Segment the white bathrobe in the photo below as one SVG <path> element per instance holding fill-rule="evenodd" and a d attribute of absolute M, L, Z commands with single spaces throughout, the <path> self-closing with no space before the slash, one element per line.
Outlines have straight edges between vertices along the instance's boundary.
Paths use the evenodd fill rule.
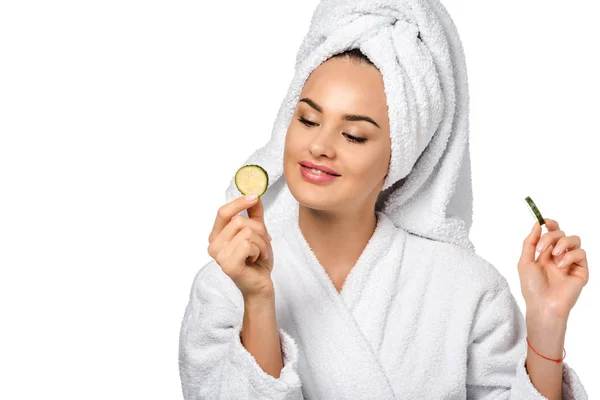
<path fill-rule="evenodd" d="M 377 227 L 339 293 L 303 237 L 296 220 L 288 224 L 279 236 L 273 237 L 274 267 L 272 274 L 284 367 L 278 380 L 265 373 L 241 343 L 240 334 L 244 310 L 243 298 L 235 285 L 215 261 L 208 262 L 196 275 L 181 327 L 179 363 L 184 399 L 311 399 L 546 399 L 534 387 L 525 369 L 527 349 L 525 321 L 506 280 L 495 267 L 472 251 L 459 246 L 417 236 L 395 226 L 386 214 L 377 211 Z M 563 362 L 562 399 L 587 399 L 587 394 L 575 371 Z"/>

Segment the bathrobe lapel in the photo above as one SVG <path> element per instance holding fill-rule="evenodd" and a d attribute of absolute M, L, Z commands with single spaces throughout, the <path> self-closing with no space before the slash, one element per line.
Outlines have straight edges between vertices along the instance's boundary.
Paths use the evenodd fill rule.
<path fill-rule="evenodd" d="M 390 285 L 388 277 L 395 275 L 400 268 L 402 251 L 398 248 L 390 249 L 394 231 L 392 221 L 383 214 L 378 213 L 378 222 L 374 233 L 345 281 L 341 293 L 337 292 L 336 288 L 304 238 L 295 219 L 285 231 L 274 269 L 278 307 L 286 308 L 277 314 L 282 328 L 292 335 L 299 345 L 300 353 L 299 363 L 306 363 L 304 370 L 310 372 L 311 376 L 302 376 L 304 390 L 310 398 L 327 398 L 346 399 L 368 398 L 395 399 L 394 392 L 377 354 L 382 334 L 381 330 L 368 330 L 374 319 L 385 318 L 386 310 L 393 292 L 384 288 L 383 293 L 364 293 L 364 288 L 371 279 L 387 279 L 386 284 Z M 372 313 L 354 312 L 363 309 L 366 302 L 372 306 Z M 389 254 L 397 255 L 394 260 L 390 259 Z"/>

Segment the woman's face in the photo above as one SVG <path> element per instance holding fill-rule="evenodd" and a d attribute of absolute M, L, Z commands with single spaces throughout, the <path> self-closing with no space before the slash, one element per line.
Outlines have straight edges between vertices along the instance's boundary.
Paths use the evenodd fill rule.
<path fill-rule="evenodd" d="M 351 212 L 364 207 L 374 208 L 377 197 L 382 189 L 389 165 L 391 151 L 388 112 L 382 76 L 376 67 L 339 58 L 332 58 L 323 63 L 312 72 L 305 84 L 285 138 L 284 165 L 284 175 L 291 193 L 300 204 L 313 209 Z M 315 182 L 303 176 L 313 173 L 300 165 L 306 162 L 326 166 L 340 175 L 324 182 Z M 352 118 L 344 115 L 357 115 L 370 118 L 373 122 Z"/>

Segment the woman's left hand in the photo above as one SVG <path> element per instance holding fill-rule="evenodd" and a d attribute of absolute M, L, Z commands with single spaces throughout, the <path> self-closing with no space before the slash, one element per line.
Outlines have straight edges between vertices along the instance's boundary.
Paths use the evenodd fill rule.
<path fill-rule="evenodd" d="M 540 223 L 536 221 L 531 233 L 524 239 L 522 253 L 518 265 L 522 294 L 526 303 L 528 313 L 539 313 L 549 317 L 567 319 L 583 288 L 588 283 L 589 273 L 586 252 L 580 247 L 581 241 L 580 237 L 575 235 L 566 236 L 556 221 L 549 219 L 544 219 L 548 232 L 540 237 L 542 230 Z M 540 244 L 545 245 L 536 260 L 536 250 Z M 556 249 L 560 252 L 556 255 L 552 253 Z M 564 263 L 559 266 L 560 261 Z"/>

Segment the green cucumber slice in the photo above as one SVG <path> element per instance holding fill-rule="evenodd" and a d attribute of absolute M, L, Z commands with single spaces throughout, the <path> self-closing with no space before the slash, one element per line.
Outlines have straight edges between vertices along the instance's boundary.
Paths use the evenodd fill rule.
<path fill-rule="evenodd" d="M 238 169 L 235 175 L 235 183 L 237 188 L 243 195 L 252 194 L 257 194 L 259 197 L 266 192 L 269 181 L 268 175 L 265 169 L 258 165 L 252 164 L 250 165 L 246 165 Z"/>
<path fill-rule="evenodd" d="M 527 202 L 531 209 L 535 218 L 537 218 L 538 221 L 541 227 L 545 223 L 544 219 L 539 211 L 539 210 L 531 198 L 532 197 L 527 196 L 525 199 L 526 203 Z"/>

